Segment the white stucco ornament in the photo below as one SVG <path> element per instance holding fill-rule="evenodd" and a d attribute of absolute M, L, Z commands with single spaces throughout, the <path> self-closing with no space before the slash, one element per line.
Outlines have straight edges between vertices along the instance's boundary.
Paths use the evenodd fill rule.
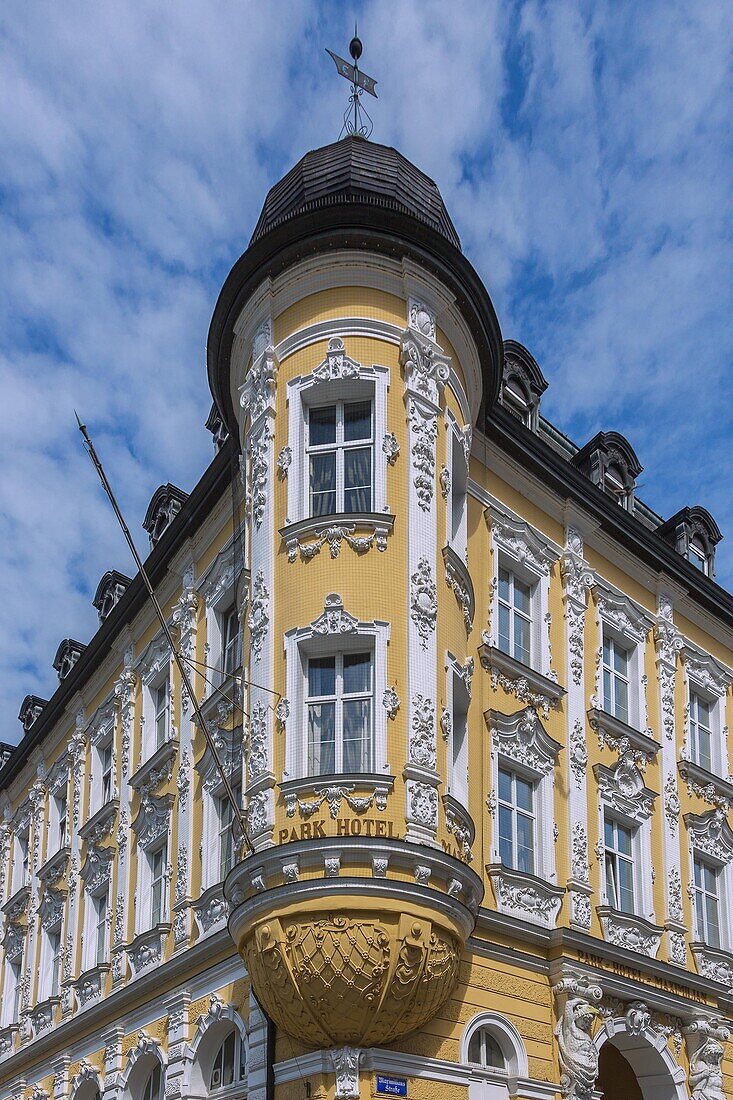
<path fill-rule="evenodd" d="M 721 1066 L 724 1050 L 722 1045 L 716 1038 L 708 1037 L 702 1044 L 691 1059 L 689 1077 L 692 1100 L 725 1100 L 725 1094 L 723 1090 L 723 1078 Z"/>
<path fill-rule="evenodd" d="M 563 1095 L 578 1100 L 591 1100 L 598 1073 L 598 1051 L 592 1039 L 593 1024 L 599 1014 L 597 1008 L 581 997 L 569 997 L 556 1028 L 562 1074 L 561 1081 Z"/>

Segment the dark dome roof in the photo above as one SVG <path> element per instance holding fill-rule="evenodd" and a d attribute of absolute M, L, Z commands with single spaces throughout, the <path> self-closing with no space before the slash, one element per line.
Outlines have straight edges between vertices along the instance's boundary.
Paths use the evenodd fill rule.
<path fill-rule="evenodd" d="M 307 153 L 268 193 L 259 219 L 250 242 L 254 244 L 269 231 L 297 214 L 327 205 L 363 203 L 406 213 L 430 226 L 460 250 L 460 241 L 435 183 L 394 148 L 377 144 L 356 136 L 348 136 L 340 141 Z"/>

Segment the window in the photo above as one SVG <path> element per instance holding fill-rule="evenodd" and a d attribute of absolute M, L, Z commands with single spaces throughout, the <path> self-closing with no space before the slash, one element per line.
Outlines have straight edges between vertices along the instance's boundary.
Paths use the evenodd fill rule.
<path fill-rule="evenodd" d="M 465 681 L 453 671 L 452 695 L 453 699 L 451 728 L 452 750 L 452 773 L 450 783 L 450 791 L 458 800 L 467 806 L 468 794 L 467 716 L 470 699 Z"/>
<path fill-rule="evenodd" d="M 372 654 L 367 652 L 309 658 L 308 664 L 307 728 L 308 732 L 308 763 L 309 775 L 367 771 L 372 769 Z"/>
<path fill-rule="evenodd" d="M 210 1081 L 210 1091 L 222 1089 L 245 1079 L 246 1075 L 246 1048 L 238 1032 L 234 1028 L 225 1038 L 218 1051 L 213 1064 Z"/>
<path fill-rule="evenodd" d="M 527 426 L 531 426 L 531 407 L 526 393 L 520 381 L 514 376 L 510 376 L 505 383 L 503 394 L 505 406 Z"/>
<path fill-rule="evenodd" d="M 468 1047 L 468 1062 L 486 1068 L 505 1069 L 507 1065 L 500 1045 L 487 1028 L 483 1027 L 475 1031 L 471 1036 Z"/>
<path fill-rule="evenodd" d="M 15 841 L 15 845 L 13 875 L 13 893 L 15 893 L 28 883 L 29 879 L 29 836 L 27 832 L 16 834 Z"/>
<path fill-rule="evenodd" d="M 225 678 L 232 675 L 239 666 L 241 661 L 240 652 L 240 626 L 238 613 L 235 605 L 231 605 L 221 616 L 222 627 L 221 668 Z"/>
<path fill-rule="evenodd" d="M 499 568 L 499 612 L 498 635 L 499 649 L 526 665 L 530 665 L 530 642 L 532 622 L 531 613 L 531 587 L 505 568 Z"/>
<path fill-rule="evenodd" d="M 694 896 L 697 939 L 713 948 L 721 947 L 719 904 L 719 871 L 708 863 L 696 856 L 694 860 Z"/>
<path fill-rule="evenodd" d="M 688 550 L 688 560 L 697 568 L 702 572 L 707 575 L 709 571 L 709 561 L 708 554 L 699 536 L 693 536 L 689 543 Z"/>
<path fill-rule="evenodd" d="M 4 994 L 0 1008 L 3 1027 L 19 1020 L 20 1000 L 22 989 L 21 977 L 22 973 L 22 963 L 19 961 L 6 963 L 5 985 Z"/>
<path fill-rule="evenodd" d="M 535 827 L 534 784 L 512 771 L 499 766 L 498 775 L 499 851 L 501 863 L 510 868 L 527 873 L 534 874 L 534 839 Z"/>
<path fill-rule="evenodd" d="M 712 752 L 712 705 L 695 692 L 690 691 L 690 748 L 692 761 L 711 772 L 713 763 Z"/>
<path fill-rule="evenodd" d="M 66 846 L 67 834 L 67 797 L 65 791 L 64 793 L 54 796 L 54 807 L 57 829 L 57 848 L 61 849 Z"/>
<path fill-rule="evenodd" d="M 372 512 L 372 480 L 373 448 L 372 403 L 369 399 L 351 402 L 339 401 L 328 406 L 310 407 L 308 411 L 309 494 L 311 516 L 321 516 L 339 512 L 350 513 Z"/>
<path fill-rule="evenodd" d="M 603 641 L 603 701 L 605 711 L 629 725 L 629 675 L 630 651 L 610 636 L 604 634 Z"/>
<path fill-rule="evenodd" d="M 228 796 L 224 793 L 216 798 L 216 804 L 218 828 L 219 876 L 219 882 L 223 880 L 234 865 L 237 855 L 237 839 L 233 827 L 234 812 L 232 804 Z M 241 807 L 241 786 L 237 785 L 232 788 L 237 805 Z"/>
<path fill-rule="evenodd" d="M 604 822 L 604 837 L 605 851 L 604 856 L 606 892 L 608 904 L 619 911 L 630 913 L 634 913 L 634 862 L 633 849 L 634 837 L 631 829 L 614 820 L 606 818 Z"/>
<path fill-rule="evenodd" d="M 624 483 L 623 476 L 619 468 L 612 464 L 607 467 L 605 474 L 604 483 L 606 491 L 615 498 L 618 504 L 625 508 L 628 506 L 628 490 Z"/>
<path fill-rule="evenodd" d="M 466 560 L 467 544 L 467 499 L 468 465 L 464 447 L 464 436 L 458 434 L 457 426 L 451 421 L 452 425 L 449 437 L 450 453 L 450 507 L 448 520 L 449 530 L 449 543 L 461 560 Z"/>
<path fill-rule="evenodd" d="M 162 1071 L 160 1063 L 157 1063 L 148 1078 L 142 1096 L 142 1100 L 164 1100 Z"/>
<path fill-rule="evenodd" d="M 170 705 L 169 678 L 167 677 L 152 690 L 154 709 L 155 749 L 160 748 L 169 739 L 170 725 Z"/>
<path fill-rule="evenodd" d="M 111 741 L 100 748 L 101 778 L 101 801 L 100 805 L 104 806 L 110 801 L 113 795 L 114 788 L 113 773 L 113 746 Z"/>
<path fill-rule="evenodd" d="M 49 994 L 52 997 L 58 997 L 60 990 L 61 958 L 61 935 L 59 931 L 49 933 L 48 938 L 49 964 L 50 971 Z"/>
<path fill-rule="evenodd" d="M 108 900 L 107 893 L 92 897 L 94 925 L 93 929 L 94 941 L 94 964 L 99 965 L 105 962 L 107 946 L 107 928 Z"/>
<path fill-rule="evenodd" d="M 150 896 L 151 912 L 150 926 L 154 927 L 163 921 L 166 913 L 166 878 L 167 846 L 163 846 L 148 854 L 150 877 Z"/>

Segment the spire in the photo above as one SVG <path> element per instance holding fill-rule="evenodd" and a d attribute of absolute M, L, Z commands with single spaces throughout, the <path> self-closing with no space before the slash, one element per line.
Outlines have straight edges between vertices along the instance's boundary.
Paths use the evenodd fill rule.
<path fill-rule="evenodd" d="M 364 47 L 358 36 L 358 30 L 355 22 L 355 33 L 349 45 L 349 51 L 354 63 L 353 65 L 329 49 L 325 50 L 333 59 L 339 74 L 351 82 L 351 93 L 339 138 L 345 136 L 358 136 L 368 139 L 372 133 L 373 123 L 361 100 L 364 91 L 377 98 L 375 80 L 359 70 L 358 63 Z"/>

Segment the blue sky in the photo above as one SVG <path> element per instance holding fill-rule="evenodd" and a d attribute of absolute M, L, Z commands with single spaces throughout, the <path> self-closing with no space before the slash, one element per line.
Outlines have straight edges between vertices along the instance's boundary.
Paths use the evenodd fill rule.
<path fill-rule="evenodd" d="M 731 85 L 732 4 L 727 0 L 568 3 L 377 0 L 357 4 L 242 0 L 41 4 L 10 0 L 0 9 L 0 461 L 0 565 L 5 581 L 0 620 L 0 741 L 18 739 L 17 707 L 28 691 L 49 697 L 57 683 L 51 664 L 61 638 L 89 639 L 98 624 L 90 600 L 105 569 L 131 570 L 128 554 L 78 439 L 71 410 L 77 406 L 89 425 L 141 547 L 147 539 L 139 526 L 154 488 L 169 480 L 190 491 L 211 457 L 204 341 L 218 288 L 249 238 L 267 188 L 307 150 L 337 138 L 348 89 L 323 50 L 346 51 L 356 14 L 365 46 L 362 67 L 379 80 L 374 139 L 395 145 L 437 180 L 469 256 L 492 294 L 504 334 L 528 345 L 550 381 L 542 411 L 580 444 L 602 427 L 627 434 L 645 467 L 639 495 L 665 516 L 687 503 L 704 503 L 729 537 L 719 548 L 719 580 L 733 587 L 732 378 Z"/>

